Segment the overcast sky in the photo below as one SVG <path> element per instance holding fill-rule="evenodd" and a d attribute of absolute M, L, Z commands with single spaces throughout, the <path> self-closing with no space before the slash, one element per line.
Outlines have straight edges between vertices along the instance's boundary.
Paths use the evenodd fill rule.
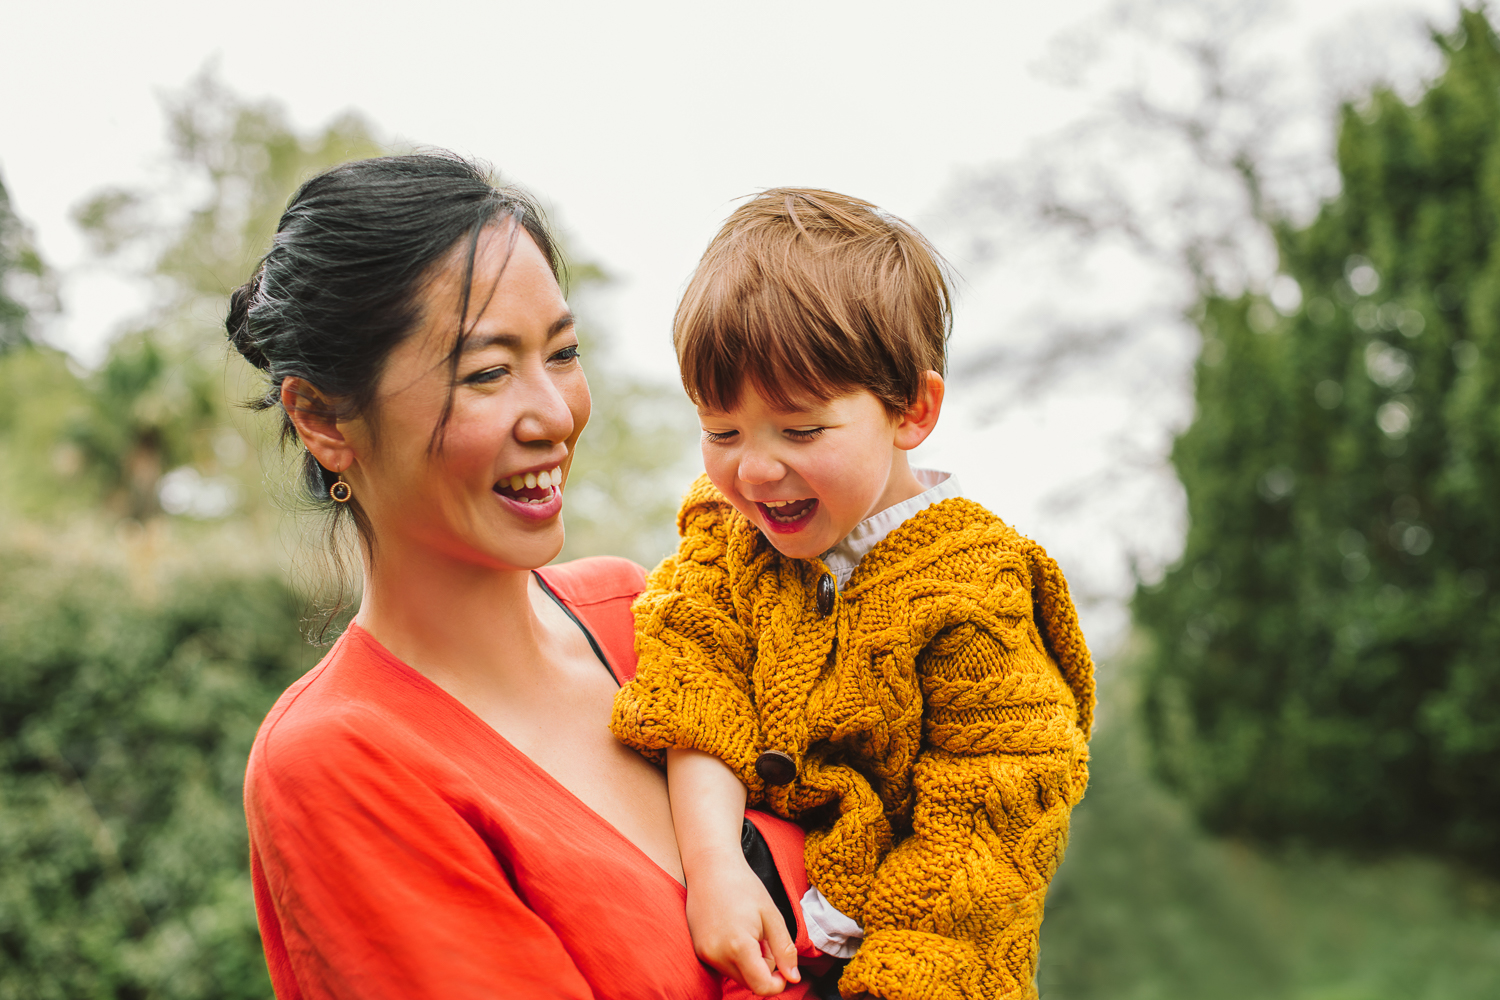
<path fill-rule="evenodd" d="M 1051 38 L 1095 4 L 903 2 L 610 3 L 519 3 L 440 0 L 420 4 L 300 2 L 220 4 L 150 0 L 142 4 L 16 4 L 5 16 L 10 43 L 0 69 L 0 164 L 20 211 L 37 227 L 48 260 L 66 268 L 83 252 L 66 213 L 86 192 L 139 176 L 165 149 L 158 94 L 179 88 L 211 59 L 228 85 L 246 98 L 274 97 L 308 130 L 353 107 L 389 136 L 482 157 L 547 200 L 581 247 L 619 276 L 615 334 L 668 366 L 664 335 L 677 290 L 735 197 L 775 185 L 821 186 L 857 194 L 900 214 L 919 216 L 958 167 L 1012 155 L 1031 137 L 1071 114 L 1079 99 L 1041 81 L 1033 71 Z M 57 334 L 85 355 L 105 331 L 91 309 Z"/>
<path fill-rule="evenodd" d="M 1046 81 L 1053 41 L 1100 18 L 1106 0 L 1038 4 L 1035 0 L 782 2 L 512 3 L 494 1 L 205 3 L 147 0 L 131 3 L 9 3 L 0 18 L 5 43 L 0 78 L 0 167 L 17 211 L 33 226 L 45 258 L 62 272 L 65 314 L 48 329 L 52 340 L 88 361 L 141 303 L 144 291 L 82 265 L 84 247 L 67 217 L 70 208 L 99 187 L 145 181 L 166 156 L 160 94 L 179 89 L 209 62 L 241 97 L 281 101 L 299 128 L 314 130 L 345 109 L 357 109 L 388 137 L 482 157 L 542 197 L 578 248 L 618 277 L 604 316 L 620 355 L 643 370 L 670 376 L 669 320 L 679 291 L 703 247 L 738 197 L 769 185 L 819 186 L 859 195 L 923 226 L 956 176 L 1022 156 L 1031 143 L 1084 113 L 1099 96 Z M 1074 561 L 1100 561 L 1099 586 L 1123 596 L 1129 587 L 1105 514 L 1048 512 L 1047 498 L 1059 486 L 1108 462 L 1100 424 L 1131 418 L 1120 400 L 1106 400 L 1083 416 L 1077 400 L 1062 400 L 1015 415 L 1004 426 L 980 428 L 957 406 L 927 453 L 955 466 L 976 497 Z M 1292 0 L 1281 5 L 1290 58 L 1327 50 L 1327 35 L 1369 22 L 1408 25 L 1413 9 L 1451 23 L 1451 0 Z M 1005 276 L 979 276 L 958 246 L 933 233 L 971 287 L 960 308 L 954 351 L 982 342 L 998 324 L 983 292 Z"/>

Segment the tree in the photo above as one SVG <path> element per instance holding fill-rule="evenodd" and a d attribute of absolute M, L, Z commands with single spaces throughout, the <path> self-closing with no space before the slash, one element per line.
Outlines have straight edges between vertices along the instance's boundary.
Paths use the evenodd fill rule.
<path fill-rule="evenodd" d="M 17 347 L 30 344 L 34 339 L 31 330 L 32 314 L 38 310 L 49 311 L 56 308 L 55 293 L 50 272 L 33 244 L 31 233 L 14 212 L 4 182 L 0 179 L 0 354 Z"/>
<path fill-rule="evenodd" d="M 1281 219 L 1274 227 L 1282 272 L 1265 294 L 1206 294 L 1198 313 L 1204 340 L 1196 371 L 1196 415 L 1171 454 L 1187 496 L 1190 525 L 1183 559 L 1160 583 L 1137 590 L 1135 618 L 1155 642 L 1147 669 L 1146 710 L 1160 771 L 1211 828 L 1277 840 L 1291 837 L 1351 846 L 1438 850 L 1496 867 L 1500 851 L 1500 608 L 1493 591 L 1500 578 L 1500 307 L 1500 46 L 1482 12 L 1468 9 L 1455 32 L 1433 36 L 1446 62 L 1441 75 L 1413 102 L 1383 87 L 1342 109 L 1336 154 L 1341 188 L 1305 226 Z"/>
<path fill-rule="evenodd" d="M 170 513 L 221 517 L 232 508 L 231 497 L 258 507 L 261 477 L 243 441 L 268 442 L 270 432 L 236 411 L 231 393 L 248 396 L 254 375 L 236 356 L 228 360 L 230 379 L 224 379 L 225 349 L 221 321 L 227 292 L 246 281 L 272 235 L 289 195 L 310 175 L 339 163 L 384 152 L 373 128 L 355 113 L 346 114 L 310 136 L 297 134 L 279 104 L 241 100 L 206 70 L 166 104 L 173 173 L 156 190 L 111 188 L 93 194 L 75 209 L 74 217 L 100 257 L 126 261 L 154 283 L 158 295 L 148 314 L 113 345 L 102 367 L 89 380 L 89 410 L 72 426 L 70 435 L 104 490 L 106 503 L 117 515 L 144 522 L 161 514 L 163 477 L 177 469 L 177 479 L 167 482 Z M 207 193 L 190 207 L 177 204 L 180 190 L 204 189 Z"/>

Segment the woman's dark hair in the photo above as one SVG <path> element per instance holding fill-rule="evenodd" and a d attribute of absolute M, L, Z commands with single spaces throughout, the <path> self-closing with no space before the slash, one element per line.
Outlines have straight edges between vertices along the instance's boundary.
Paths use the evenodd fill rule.
<path fill-rule="evenodd" d="M 291 198 L 270 248 L 250 280 L 232 293 L 225 324 L 229 340 L 244 358 L 268 375 L 269 385 L 250 405 L 257 409 L 281 408 L 282 382 L 290 376 L 303 379 L 337 402 L 340 417 L 367 412 L 387 356 L 421 320 L 420 295 L 433 271 L 463 241 L 468 250 L 449 366 L 456 373 L 469 318 L 472 280 L 479 241 L 484 228 L 511 220 L 511 244 L 523 229 L 535 243 L 560 281 L 563 267 L 559 250 L 536 203 L 516 188 L 494 186 L 485 167 L 448 153 L 428 153 L 378 158 L 342 164 L 306 181 Z M 308 500 L 334 512 L 331 534 L 346 509 L 368 546 L 374 541 L 357 497 L 337 505 L 328 494 L 337 477 L 304 451 L 302 478 Z M 440 448 L 452 396 L 434 432 L 433 445 Z M 297 436 L 289 415 L 282 412 L 282 443 Z"/>

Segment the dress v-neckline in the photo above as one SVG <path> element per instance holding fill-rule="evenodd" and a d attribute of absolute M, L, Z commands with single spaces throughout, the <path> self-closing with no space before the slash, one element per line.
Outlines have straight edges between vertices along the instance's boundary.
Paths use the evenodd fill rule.
<path fill-rule="evenodd" d="M 500 756 L 511 758 L 557 792 L 589 820 L 601 826 L 645 861 L 681 892 L 686 900 L 686 887 L 630 838 L 543 767 L 513 744 L 510 740 L 461 701 L 433 681 L 386 649 L 376 638 L 352 621 L 339 641 L 360 641 L 381 661 L 396 671 L 401 680 L 414 685 L 445 706 L 479 734 L 479 738 L 491 740 Z M 576 618 L 570 615 L 597 651 L 598 647 L 593 638 Z"/>

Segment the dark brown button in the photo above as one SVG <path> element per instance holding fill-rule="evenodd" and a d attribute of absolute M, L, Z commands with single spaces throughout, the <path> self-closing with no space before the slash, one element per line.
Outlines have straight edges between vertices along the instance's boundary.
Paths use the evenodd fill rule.
<path fill-rule="evenodd" d="M 797 771 L 795 760 L 789 755 L 781 751 L 769 750 L 760 755 L 755 762 L 756 772 L 767 785 L 774 786 L 786 785 L 795 779 Z"/>
<path fill-rule="evenodd" d="M 833 609 L 836 597 L 836 584 L 832 574 L 825 573 L 818 582 L 816 601 L 818 613 L 823 617 L 829 616 Z"/>

